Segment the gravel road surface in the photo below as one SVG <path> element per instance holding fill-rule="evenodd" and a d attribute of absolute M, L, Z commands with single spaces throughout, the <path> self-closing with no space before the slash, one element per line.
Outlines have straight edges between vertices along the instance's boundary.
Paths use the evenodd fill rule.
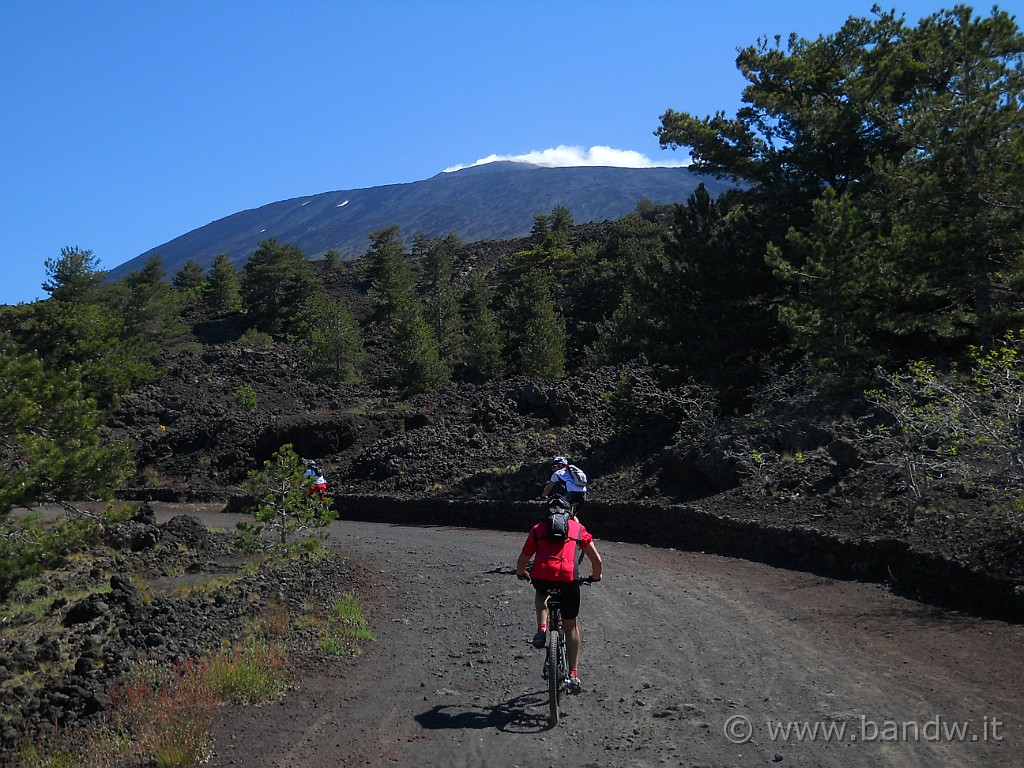
<path fill-rule="evenodd" d="M 605 562 L 604 581 L 584 589 L 581 617 L 583 694 L 568 699 L 560 726 L 549 728 L 541 653 L 527 643 L 533 632 L 532 588 L 515 578 L 513 565 L 526 535 L 470 529 L 343 522 L 333 523 L 330 544 L 357 565 L 367 584 L 361 596 L 377 637 L 360 658 L 297 671 L 297 687 L 283 701 L 257 708 L 228 709 L 218 729 L 212 768 L 325 768 L 339 766 L 764 766 L 1021 766 L 1024 759 L 1024 627 L 944 611 L 895 596 L 885 586 L 836 580 L 724 557 L 597 540 Z M 206 521 L 229 526 L 229 515 L 203 514 Z"/>

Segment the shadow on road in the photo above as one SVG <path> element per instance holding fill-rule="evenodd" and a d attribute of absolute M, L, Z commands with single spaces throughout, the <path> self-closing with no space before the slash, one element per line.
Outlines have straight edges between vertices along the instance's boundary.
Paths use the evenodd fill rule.
<path fill-rule="evenodd" d="M 422 727 L 432 730 L 447 729 L 469 730 L 490 729 L 511 733 L 531 733 L 550 729 L 547 713 L 547 691 L 518 696 L 489 708 L 483 707 L 460 708 L 456 705 L 438 705 L 414 717 Z M 537 713 L 530 712 L 533 709 L 538 709 Z M 543 706 L 543 712 L 538 711 Z"/>

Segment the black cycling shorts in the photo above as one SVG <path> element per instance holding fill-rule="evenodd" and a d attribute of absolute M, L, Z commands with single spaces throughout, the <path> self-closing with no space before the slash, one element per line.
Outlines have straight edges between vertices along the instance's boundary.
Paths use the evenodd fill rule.
<path fill-rule="evenodd" d="M 587 501 L 587 493 L 582 491 L 573 491 L 568 493 L 568 499 L 569 503 L 577 506 L 577 508 L 581 508 Z"/>
<path fill-rule="evenodd" d="M 580 584 L 576 582 L 562 582 L 539 579 L 533 579 L 532 584 L 537 592 L 545 592 L 550 589 L 557 588 L 561 590 L 561 612 L 563 619 L 573 620 L 577 618 L 579 614 L 581 599 Z"/>

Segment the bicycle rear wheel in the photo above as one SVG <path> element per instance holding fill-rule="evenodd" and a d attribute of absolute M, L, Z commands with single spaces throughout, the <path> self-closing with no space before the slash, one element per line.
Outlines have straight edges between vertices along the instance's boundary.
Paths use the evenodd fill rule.
<path fill-rule="evenodd" d="M 566 639 L 564 629 L 560 629 L 558 633 L 558 655 L 557 674 L 559 679 L 559 683 L 557 691 L 557 700 L 560 711 L 562 697 L 567 691 L 566 683 L 568 678 L 567 653 Z"/>
<path fill-rule="evenodd" d="M 558 633 L 553 630 L 548 631 L 547 649 L 548 688 L 549 696 L 549 721 L 552 726 L 556 726 L 559 721 L 559 701 L 563 676 L 564 672 L 561 668 L 561 660 Z"/>

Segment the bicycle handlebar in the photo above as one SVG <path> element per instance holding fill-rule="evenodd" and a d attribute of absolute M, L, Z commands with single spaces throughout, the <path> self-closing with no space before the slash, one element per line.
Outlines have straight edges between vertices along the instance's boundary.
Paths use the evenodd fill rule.
<path fill-rule="evenodd" d="M 584 577 L 578 577 L 568 583 L 583 584 L 590 584 L 595 583 L 601 580 L 600 578 L 596 579 L 591 575 Z M 522 581 L 532 581 L 531 573 L 528 573 L 524 575 L 517 575 L 517 578 Z"/>

